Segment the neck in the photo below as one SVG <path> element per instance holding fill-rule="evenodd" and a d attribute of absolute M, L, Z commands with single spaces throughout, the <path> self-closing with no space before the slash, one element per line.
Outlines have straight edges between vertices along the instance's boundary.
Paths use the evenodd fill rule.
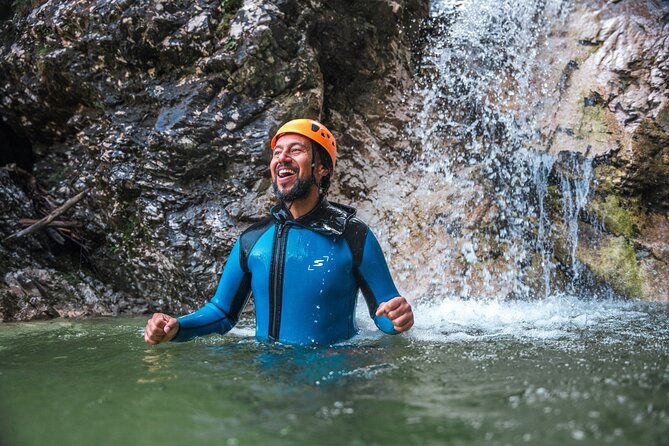
<path fill-rule="evenodd" d="M 315 186 L 312 187 L 308 196 L 302 199 L 295 200 L 292 202 L 285 203 L 289 206 L 290 212 L 293 218 L 296 219 L 308 213 L 318 204 L 319 200 L 319 195 L 318 190 Z"/>

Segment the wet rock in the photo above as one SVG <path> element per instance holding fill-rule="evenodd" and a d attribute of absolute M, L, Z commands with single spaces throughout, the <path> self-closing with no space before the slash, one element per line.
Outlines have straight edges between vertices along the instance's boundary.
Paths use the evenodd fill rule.
<path fill-rule="evenodd" d="M 669 73 L 669 24 L 666 20 L 669 10 L 665 4 L 649 2 L 610 2 L 589 1 L 578 3 L 561 44 L 556 44 L 555 59 L 568 60 L 552 112 L 548 113 L 550 150 L 555 153 L 565 150 L 580 152 L 596 160 L 590 211 L 595 218 L 582 223 L 604 226 L 604 231 L 595 245 L 584 239 L 579 248 L 579 257 L 602 280 L 610 283 L 622 294 L 653 299 L 667 300 L 666 290 L 669 285 L 663 273 L 651 274 L 651 270 L 666 271 L 668 266 L 665 258 L 652 253 L 652 246 L 664 246 L 669 239 L 669 233 L 649 230 L 652 225 L 666 220 L 669 210 L 669 127 L 667 123 L 669 100 L 667 77 Z M 617 256 L 617 260 L 598 258 L 601 256 Z"/>
<path fill-rule="evenodd" d="M 144 2 L 99 0 L 85 3 L 74 1 L 49 1 L 17 11 L 0 23 L 0 113 L 9 129 L 28 138 L 35 158 L 34 176 L 60 204 L 88 186 L 91 190 L 84 200 L 64 216 L 84 224 L 77 234 L 86 243 L 88 262 L 76 262 L 78 252 L 57 250 L 47 236 L 39 234 L 9 242 L 0 241 L 1 289 L 4 319 L 25 319 L 56 315 L 93 314 L 133 313 L 159 310 L 180 313 L 198 306 L 212 295 L 233 241 L 248 225 L 264 216 L 272 202 L 268 176 L 268 138 L 284 120 L 298 116 L 321 118 L 331 126 L 337 137 L 350 133 L 362 136 L 341 146 L 341 190 L 348 190 L 347 180 L 360 192 L 376 183 L 383 173 L 367 176 L 356 149 L 375 141 L 371 158 L 385 159 L 388 147 L 401 134 L 402 116 L 385 119 L 382 114 L 399 98 L 411 71 L 410 50 L 412 37 L 427 9 L 427 1 L 330 2 L 326 5 L 308 1 L 226 1 L 188 0 L 179 4 L 157 0 Z M 0 205 L 13 211 L 4 214 L 0 234 L 16 232 L 18 218 L 43 216 L 15 180 L 0 176 Z M 26 277 L 41 288 L 21 284 Z"/>

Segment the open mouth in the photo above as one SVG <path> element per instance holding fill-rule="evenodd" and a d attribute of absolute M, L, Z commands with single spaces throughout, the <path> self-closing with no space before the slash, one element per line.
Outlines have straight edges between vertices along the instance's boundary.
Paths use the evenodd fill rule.
<path fill-rule="evenodd" d="M 280 179 L 285 180 L 283 179 L 288 179 L 293 176 L 297 174 L 296 170 L 293 169 L 289 167 L 282 166 L 277 169 L 277 177 Z"/>

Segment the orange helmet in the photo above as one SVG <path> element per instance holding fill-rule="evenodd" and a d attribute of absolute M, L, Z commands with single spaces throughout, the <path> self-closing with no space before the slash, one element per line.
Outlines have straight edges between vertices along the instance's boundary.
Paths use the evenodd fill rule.
<path fill-rule="evenodd" d="M 321 145 L 328 153 L 332 161 L 333 170 L 336 162 L 336 142 L 334 137 L 330 131 L 323 125 L 315 120 L 307 119 L 295 119 L 286 123 L 280 128 L 272 139 L 270 148 L 274 149 L 277 140 L 283 135 L 289 133 L 294 133 L 302 135 Z"/>

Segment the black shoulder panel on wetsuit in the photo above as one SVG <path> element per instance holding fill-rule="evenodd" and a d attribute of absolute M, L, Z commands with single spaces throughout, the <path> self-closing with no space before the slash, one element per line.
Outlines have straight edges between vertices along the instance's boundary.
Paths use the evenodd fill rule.
<path fill-rule="evenodd" d="M 361 263 L 368 229 L 367 225 L 357 218 L 348 219 L 344 232 L 344 236 L 353 257 L 353 262 L 354 270 L 358 268 Z"/>
<path fill-rule="evenodd" d="M 240 237 L 240 266 L 245 273 L 249 273 L 248 264 L 248 258 L 251 251 L 255 244 L 268 228 L 271 227 L 274 221 L 271 217 L 268 217 L 254 224 L 244 231 Z"/>

